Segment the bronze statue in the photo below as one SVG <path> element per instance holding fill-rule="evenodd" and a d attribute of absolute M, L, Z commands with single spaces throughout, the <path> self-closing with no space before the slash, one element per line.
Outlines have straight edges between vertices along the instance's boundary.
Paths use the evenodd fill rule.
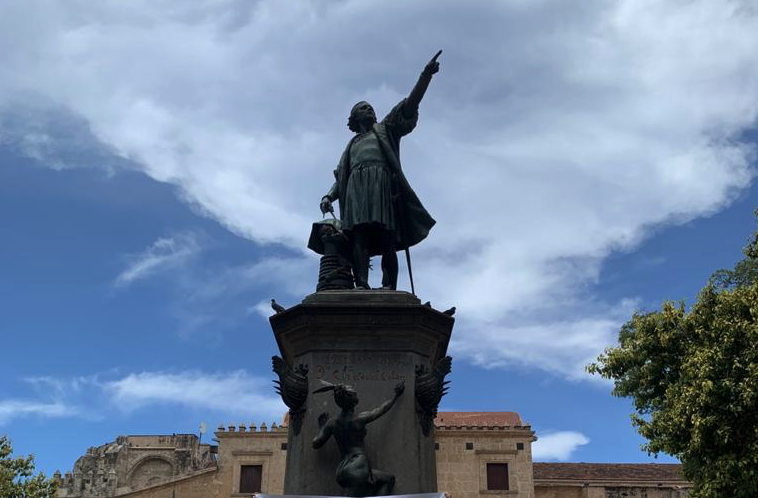
<path fill-rule="evenodd" d="M 358 102 L 351 111 L 347 126 L 356 134 L 349 142 L 334 173 L 336 180 L 319 205 L 322 213 L 333 212 L 332 202 L 339 200 L 342 229 L 351 241 L 353 272 L 356 288 L 369 289 L 368 276 L 370 256 L 382 255 L 382 288 L 395 290 L 397 285 L 398 264 L 396 251 L 405 249 L 410 271 L 409 247 L 426 238 L 435 221 L 424 208 L 403 174 L 399 157 L 399 139 L 414 130 L 418 119 L 418 108 L 433 75 L 439 71 L 439 51 L 426 65 L 410 94 L 393 108 L 382 121 L 378 123 L 372 106 L 364 101 Z"/>
<path fill-rule="evenodd" d="M 343 489 L 345 496 L 361 497 L 370 496 L 385 496 L 391 494 L 395 483 L 394 475 L 371 468 L 364 445 L 364 439 L 366 435 L 366 425 L 387 413 L 404 391 L 404 382 L 402 381 L 396 385 L 393 397 L 372 410 L 355 414 L 354 409 L 358 402 L 358 396 L 354 389 L 344 384 L 334 385 L 323 382 L 328 385 L 313 392 L 317 393 L 333 390 L 335 402 L 342 410 L 337 419 L 329 420 L 329 414 L 325 412 L 318 417 L 319 431 L 313 442 L 313 447 L 317 449 L 323 446 L 333 435 L 343 457 L 336 470 L 336 480 Z"/>

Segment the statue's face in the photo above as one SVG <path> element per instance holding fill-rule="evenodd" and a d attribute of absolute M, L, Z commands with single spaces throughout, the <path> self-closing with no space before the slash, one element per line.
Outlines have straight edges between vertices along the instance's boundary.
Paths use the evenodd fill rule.
<path fill-rule="evenodd" d="M 350 391 L 348 392 L 349 396 L 349 400 L 353 407 L 358 404 L 358 396 L 356 392 L 354 391 Z"/>
<path fill-rule="evenodd" d="M 355 105 L 352 110 L 352 114 L 358 122 L 364 123 L 367 122 L 376 122 L 376 116 L 373 108 L 368 102 L 362 101 Z"/>

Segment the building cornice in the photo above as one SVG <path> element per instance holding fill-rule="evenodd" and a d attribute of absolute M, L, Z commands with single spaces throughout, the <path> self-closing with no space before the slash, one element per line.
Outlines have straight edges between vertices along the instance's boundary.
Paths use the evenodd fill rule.
<path fill-rule="evenodd" d="M 535 486 L 571 486 L 580 487 L 589 486 L 594 487 L 601 486 L 649 487 L 673 487 L 690 488 L 693 484 L 684 480 L 640 480 L 618 479 L 556 479 L 534 478 L 534 482 Z"/>
<path fill-rule="evenodd" d="M 495 426 L 487 427 L 465 426 L 442 426 L 435 428 L 435 437 L 449 437 L 472 436 L 489 436 L 495 434 L 506 436 L 524 438 L 528 438 L 532 441 L 536 441 L 535 432 L 531 430 L 531 426 Z"/>

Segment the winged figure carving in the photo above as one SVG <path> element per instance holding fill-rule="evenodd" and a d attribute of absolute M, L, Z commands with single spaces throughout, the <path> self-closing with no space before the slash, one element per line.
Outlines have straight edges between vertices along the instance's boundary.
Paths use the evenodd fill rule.
<path fill-rule="evenodd" d="M 304 407 L 308 394 L 308 366 L 300 364 L 293 370 L 280 356 L 272 356 L 272 367 L 274 372 L 279 376 L 279 380 L 274 380 L 275 390 L 281 397 L 286 406 L 289 407 L 290 423 L 296 435 L 299 434 L 303 416 L 305 411 Z"/>
<path fill-rule="evenodd" d="M 450 382 L 445 380 L 445 376 L 451 372 L 452 360 L 451 356 L 446 356 L 437 362 L 434 368 L 430 369 L 422 365 L 416 366 L 415 389 L 415 393 L 416 399 L 420 408 L 419 413 L 421 417 L 421 422 L 422 430 L 425 436 L 429 436 L 432 425 L 441 399 L 447 392 L 447 387 Z"/>

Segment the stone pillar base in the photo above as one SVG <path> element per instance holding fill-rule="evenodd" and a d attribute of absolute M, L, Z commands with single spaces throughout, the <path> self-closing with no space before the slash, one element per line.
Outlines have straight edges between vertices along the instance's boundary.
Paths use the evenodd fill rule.
<path fill-rule="evenodd" d="M 446 354 L 454 319 L 421 303 L 416 297 L 406 292 L 378 290 L 351 290 L 347 291 L 324 291 L 307 296 L 302 303 L 269 318 L 282 357 L 291 368 L 301 364 L 308 366 L 308 393 L 299 434 L 290 423 L 284 492 L 289 495 L 342 495 L 342 490 L 335 480 L 336 469 L 341 458 L 337 445 L 333 439 L 316 451 L 311 443 L 317 432 L 319 414 L 326 411 L 333 420 L 340 412 L 331 393 L 311 394 L 324 385 L 321 381 L 349 384 L 357 391 L 359 399 L 356 412 L 371 410 L 393 396 L 395 384 L 405 380 L 405 392 L 387 414 L 367 426 L 366 452 L 373 468 L 393 474 L 396 480 L 393 494 L 436 493 L 437 481 L 433 429 L 424 436 L 420 406 L 415 397 L 415 377 L 417 367 L 433 368 Z"/>

